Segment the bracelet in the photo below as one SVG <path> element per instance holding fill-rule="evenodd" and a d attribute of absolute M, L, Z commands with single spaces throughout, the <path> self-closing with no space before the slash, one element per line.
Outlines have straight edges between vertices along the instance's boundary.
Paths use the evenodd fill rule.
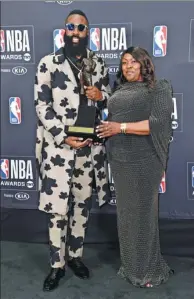
<path fill-rule="evenodd" d="M 120 127 L 121 133 L 126 134 L 126 130 L 127 124 L 125 123 L 121 123 L 121 126 Z"/>

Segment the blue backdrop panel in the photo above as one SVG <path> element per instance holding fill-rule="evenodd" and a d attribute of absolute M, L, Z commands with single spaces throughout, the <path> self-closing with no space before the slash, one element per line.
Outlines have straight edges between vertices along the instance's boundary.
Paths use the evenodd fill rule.
<path fill-rule="evenodd" d="M 40 59 L 45 55 L 52 52 L 59 47 L 62 39 L 65 18 L 72 9 L 82 9 L 86 14 L 90 22 L 90 37 L 89 46 L 99 56 L 104 58 L 109 68 L 111 86 L 115 78 L 121 53 L 127 46 L 136 45 L 146 48 L 152 56 L 158 77 L 170 80 L 173 86 L 174 92 L 173 96 L 174 110 L 172 117 L 173 135 L 171 139 L 170 154 L 168 168 L 160 187 L 160 217 L 177 218 L 194 218 L 194 140 L 193 136 L 194 120 L 194 103 L 193 99 L 194 89 L 193 79 L 194 75 L 194 3 L 188 2 L 165 2 L 99 1 L 42 1 L 1 2 L 2 15 L 1 24 L 1 159 L 1 206 L 22 209 L 37 209 L 38 198 L 34 151 L 36 117 L 34 108 L 33 87 L 36 67 Z M 99 210 L 95 193 L 93 197 L 93 213 L 116 213 L 116 201 L 114 195 L 114 184 L 112 184 L 113 196 L 109 205 Z"/>

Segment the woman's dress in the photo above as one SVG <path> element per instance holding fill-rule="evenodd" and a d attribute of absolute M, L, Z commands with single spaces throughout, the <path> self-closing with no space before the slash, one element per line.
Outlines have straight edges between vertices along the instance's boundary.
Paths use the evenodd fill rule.
<path fill-rule="evenodd" d="M 127 279 L 133 284 L 137 286 L 143 286 L 147 283 L 158 285 L 168 279 L 170 269 L 161 254 L 160 247 L 158 223 L 158 195 L 159 187 L 167 162 L 169 141 L 172 133 L 171 126 L 171 115 L 173 111 L 172 96 L 172 92 L 170 84 L 165 80 L 161 80 L 156 83 L 154 90 L 150 91 L 144 82 L 128 82 L 124 84 L 113 94 L 108 103 L 109 120 L 121 123 L 126 122 L 134 122 L 149 119 L 151 135 L 119 134 L 108 138 L 106 144 L 108 157 L 110 164 L 116 191 L 117 207 L 117 219 L 121 259 L 121 266 L 119 274 Z"/>

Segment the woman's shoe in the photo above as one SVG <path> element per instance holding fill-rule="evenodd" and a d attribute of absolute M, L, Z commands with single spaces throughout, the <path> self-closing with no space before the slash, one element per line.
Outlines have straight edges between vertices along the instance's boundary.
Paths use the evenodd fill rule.
<path fill-rule="evenodd" d="M 146 285 L 142 285 L 139 287 L 144 288 L 152 288 L 153 286 L 153 284 L 149 283 L 144 284 Z"/>

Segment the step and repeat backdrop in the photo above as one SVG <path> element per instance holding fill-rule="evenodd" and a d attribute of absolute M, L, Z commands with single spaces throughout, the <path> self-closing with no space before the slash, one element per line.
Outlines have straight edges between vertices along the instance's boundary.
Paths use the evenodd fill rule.
<path fill-rule="evenodd" d="M 144 47 L 151 55 L 155 65 L 158 78 L 165 78 L 171 81 L 174 91 L 173 98 L 174 110 L 172 116 L 172 123 L 173 133 L 170 146 L 170 157 L 167 171 L 164 175 L 159 189 L 160 211 L 160 217 L 171 218 L 194 218 L 194 75 L 194 3 L 188 2 L 168 2 L 102 1 L 10 1 L 1 3 L 1 31 L 0 35 L 1 73 L 1 206 L 6 208 L 29 209 L 37 209 L 38 201 L 38 180 L 35 165 L 35 158 L 34 154 L 36 117 L 34 107 L 34 97 L 33 92 L 36 67 L 40 59 L 45 55 L 57 50 L 61 45 L 63 39 L 64 21 L 69 12 L 74 9 L 82 9 L 86 14 L 90 23 L 90 37 L 89 46 L 96 54 L 104 59 L 109 69 L 110 81 L 111 86 L 114 81 L 122 51 L 131 45 Z M 112 197 L 109 204 L 99 210 L 94 189 L 92 213 L 116 213 L 116 200 L 114 194 L 114 185 L 110 170 L 109 175 L 112 192 Z"/>

